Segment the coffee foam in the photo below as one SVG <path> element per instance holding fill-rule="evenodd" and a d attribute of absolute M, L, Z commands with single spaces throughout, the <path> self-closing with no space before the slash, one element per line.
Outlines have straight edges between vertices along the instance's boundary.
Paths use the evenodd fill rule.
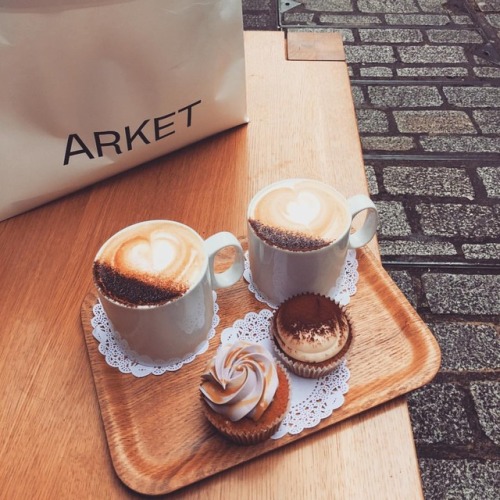
<path fill-rule="evenodd" d="M 299 234 L 315 240 L 322 240 L 326 244 L 336 240 L 349 228 L 350 218 L 345 207 L 345 203 L 337 193 L 326 185 L 318 181 L 303 179 L 293 179 L 279 183 L 263 191 L 261 195 L 253 200 L 249 213 L 249 219 L 267 227 L 292 234 Z"/>
<path fill-rule="evenodd" d="M 111 298 L 123 303 L 139 305 L 166 302 L 183 294 L 197 283 L 203 271 L 206 258 L 200 238 L 187 227 L 170 221 L 149 221 L 128 227 L 111 237 L 101 249 L 94 264 L 94 275 L 96 282 L 103 292 Z"/>

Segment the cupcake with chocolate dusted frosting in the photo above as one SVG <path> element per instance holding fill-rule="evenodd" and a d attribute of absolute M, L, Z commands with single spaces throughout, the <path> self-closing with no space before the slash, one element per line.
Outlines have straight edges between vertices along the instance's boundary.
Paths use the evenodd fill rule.
<path fill-rule="evenodd" d="M 276 352 L 279 358 L 293 373 L 306 378 L 317 378 L 325 375 L 336 369 L 351 347 L 353 335 L 353 327 L 347 310 L 334 301 L 324 296 L 315 294 L 302 294 L 293 297 L 283 302 L 274 314 L 271 327 Z"/>
<path fill-rule="evenodd" d="M 215 356 L 209 363 L 203 376 L 200 388 L 204 413 L 211 424 L 221 433 L 238 444 L 252 444 L 263 441 L 275 433 L 288 410 L 290 398 L 290 382 L 285 369 L 275 362 L 270 352 L 261 345 L 239 340 L 232 344 L 225 344 L 220 347 Z"/>

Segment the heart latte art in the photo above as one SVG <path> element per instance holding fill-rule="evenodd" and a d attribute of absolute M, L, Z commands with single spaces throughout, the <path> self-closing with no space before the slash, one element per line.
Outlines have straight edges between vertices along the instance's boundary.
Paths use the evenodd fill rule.
<path fill-rule="evenodd" d="M 254 199 L 249 209 L 249 222 L 256 234 L 271 245 L 294 251 L 303 251 L 312 250 L 326 246 L 339 238 L 348 229 L 350 221 L 344 202 L 337 192 L 320 182 L 306 179 L 294 179 L 275 184 Z"/>
<path fill-rule="evenodd" d="M 94 263 L 94 275 L 97 285 L 109 298 L 128 305 L 150 305 L 168 302 L 186 293 L 199 279 L 202 273 L 206 259 L 201 242 L 195 233 L 185 226 L 169 221 L 150 221 L 131 226 L 114 235 L 102 248 Z"/>

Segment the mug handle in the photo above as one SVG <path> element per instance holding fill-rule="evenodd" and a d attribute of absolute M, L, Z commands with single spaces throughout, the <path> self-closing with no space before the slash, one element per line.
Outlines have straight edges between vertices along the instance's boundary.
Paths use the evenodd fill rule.
<path fill-rule="evenodd" d="M 375 235 L 379 220 L 378 212 L 374 204 L 371 199 L 364 195 L 355 195 L 347 200 L 352 219 L 359 213 L 365 210 L 367 210 L 366 218 L 362 227 L 354 233 L 352 233 L 349 237 L 348 247 L 352 249 L 361 247 L 367 244 L 373 237 Z"/>
<path fill-rule="evenodd" d="M 205 249 L 207 253 L 209 261 L 209 267 L 212 289 L 225 288 L 231 286 L 239 280 L 243 274 L 244 268 L 244 254 L 240 243 L 232 233 L 226 232 L 220 232 L 213 235 L 204 241 Z M 217 253 L 227 247 L 233 247 L 236 251 L 235 259 L 230 268 L 221 273 L 215 273 L 214 263 Z"/>

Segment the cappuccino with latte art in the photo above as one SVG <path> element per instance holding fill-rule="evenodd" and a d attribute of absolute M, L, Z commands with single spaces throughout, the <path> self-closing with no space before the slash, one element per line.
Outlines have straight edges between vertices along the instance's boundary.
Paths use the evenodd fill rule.
<path fill-rule="evenodd" d="M 127 227 L 110 238 L 102 248 L 95 260 L 93 269 L 95 282 L 100 290 L 111 299 L 117 302 L 131 306 L 155 305 L 172 301 L 186 293 L 200 278 L 204 270 L 206 259 L 201 238 L 188 227 L 172 221 L 148 221 Z"/>
<path fill-rule="evenodd" d="M 249 208 L 249 222 L 256 235 L 270 245 L 292 251 L 308 251 L 327 246 L 338 239 L 350 227 L 350 215 L 340 194 L 327 185 L 317 181 L 306 179 L 292 179 L 270 186 L 255 197 Z"/>

